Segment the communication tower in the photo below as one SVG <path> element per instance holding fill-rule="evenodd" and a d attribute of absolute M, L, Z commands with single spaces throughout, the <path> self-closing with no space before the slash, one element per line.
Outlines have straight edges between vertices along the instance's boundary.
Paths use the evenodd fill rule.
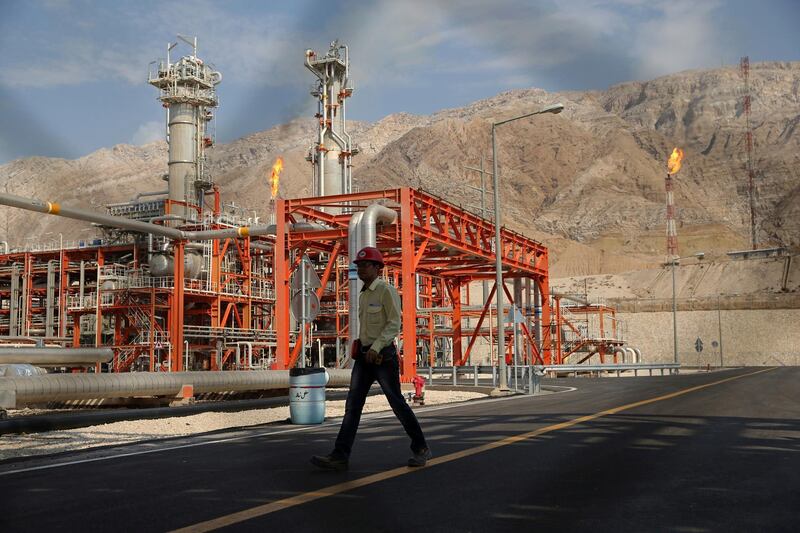
<path fill-rule="evenodd" d="M 745 140 L 746 160 L 745 167 L 748 177 L 748 191 L 750 214 L 751 246 L 754 251 L 758 248 L 755 208 L 755 172 L 753 152 L 753 138 L 751 122 L 751 99 L 749 79 L 750 65 L 749 56 L 743 56 L 740 61 L 740 73 L 743 79 L 744 84 L 743 93 L 743 112 L 745 119 Z"/>

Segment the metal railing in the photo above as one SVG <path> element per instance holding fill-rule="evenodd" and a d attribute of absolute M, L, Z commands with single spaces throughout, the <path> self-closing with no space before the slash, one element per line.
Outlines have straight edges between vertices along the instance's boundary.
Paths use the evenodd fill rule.
<path fill-rule="evenodd" d="M 220 338 L 224 339 L 228 342 L 245 341 L 250 341 L 273 345 L 277 343 L 277 336 L 275 332 L 270 330 L 243 329 L 241 328 L 215 328 L 208 326 L 200 326 L 184 325 L 183 332 L 185 337 L 200 338 L 208 339 L 213 338 Z"/>
<path fill-rule="evenodd" d="M 521 392 L 527 391 L 531 382 L 537 382 L 542 376 L 547 375 L 593 373 L 614 373 L 618 376 L 625 372 L 633 372 L 634 376 L 638 376 L 639 372 L 648 372 L 649 376 L 653 376 L 653 371 L 658 371 L 661 375 L 678 373 L 681 365 L 677 363 L 639 363 L 635 364 L 566 365 L 507 365 L 507 376 L 509 384 L 523 383 L 523 389 L 517 389 Z M 481 376 L 490 375 L 493 388 L 497 386 L 498 382 L 497 366 L 476 365 L 464 366 L 443 366 L 437 367 L 421 366 L 417 369 L 419 374 L 428 376 L 429 383 L 433 382 L 435 373 L 445 377 L 453 386 L 466 385 L 459 377 L 468 376 L 470 386 L 479 386 Z M 535 386 L 532 392 L 536 393 Z"/>

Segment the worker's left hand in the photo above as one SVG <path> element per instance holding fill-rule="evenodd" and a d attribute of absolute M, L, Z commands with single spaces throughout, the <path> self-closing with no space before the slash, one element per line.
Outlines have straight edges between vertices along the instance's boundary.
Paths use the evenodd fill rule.
<path fill-rule="evenodd" d="M 373 364 L 381 364 L 382 360 L 382 356 L 378 352 L 371 348 L 367 353 L 365 357 L 366 361 Z"/>

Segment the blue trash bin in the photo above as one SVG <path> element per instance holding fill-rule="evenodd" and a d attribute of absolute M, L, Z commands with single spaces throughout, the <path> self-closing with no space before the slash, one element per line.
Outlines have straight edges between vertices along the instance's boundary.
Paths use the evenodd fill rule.
<path fill-rule="evenodd" d="M 309 425 L 323 423 L 325 416 L 325 386 L 328 380 L 328 375 L 324 368 L 290 368 L 289 379 L 290 417 L 293 424 Z"/>

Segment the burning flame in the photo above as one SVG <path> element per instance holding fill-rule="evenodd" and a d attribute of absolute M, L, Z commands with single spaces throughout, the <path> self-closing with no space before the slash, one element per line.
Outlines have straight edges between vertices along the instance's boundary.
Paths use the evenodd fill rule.
<path fill-rule="evenodd" d="M 283 169 L 283 161 L 282 157 L 278 157 L 273 165 L 270 179 L 271 191 L 272 200 L 276 197 L 278 193 L 280 174 Z"/>
<path fill-rule="evenodd" d="M 671 175 L 676 173 L 680 170 L 681 166 L 681 162 L 683 158 L 684 154 L 683 150 L 678 148 L 674 148 L 672 153 L 670 156 L 667 164 L 668 168 L 668 174 Z"/>

